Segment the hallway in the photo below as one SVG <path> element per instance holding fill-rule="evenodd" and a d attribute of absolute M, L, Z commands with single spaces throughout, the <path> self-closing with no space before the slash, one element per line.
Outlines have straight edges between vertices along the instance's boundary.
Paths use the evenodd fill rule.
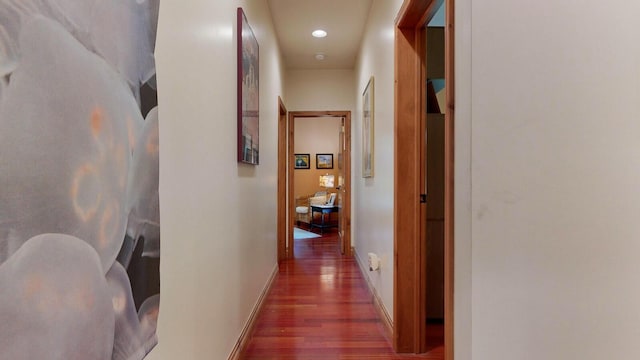
<path fill-rule="evenodd" d="M 262 310 L 258 317 L 253 335 L 249 341 L 244 359 L 274 359 L 282 360 L 305 359 L 421 359 L 442 360 L 444 349 L 441 345 L 425 355 L 397 355 L 393 352 L 390 341 L 384 336 L 384 328 L 378 317 L 365 281 L 354 258 L 340 257 L 337 234 L 329 234 L 319 238 L 299 240 L 295 243 L 296 259 L 283 262 Z"/>

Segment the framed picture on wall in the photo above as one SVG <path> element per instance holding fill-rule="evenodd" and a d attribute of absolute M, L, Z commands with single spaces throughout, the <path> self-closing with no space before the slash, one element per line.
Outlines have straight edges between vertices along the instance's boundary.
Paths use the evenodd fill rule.
<path fill-rule="evenodd" d="M 294 169 L 310 169 L 310 154 L 295 154 L 294 157 Z"/>
<path fill-rule="evenodd" d="M 238 7 L 237 12 L 237 121 L 237 147 L 238 162 L 259 165 L 259 48 L 258 43 L 242 9 Z"/>
<path fill-rule="evenodd" d="M 362 154 L 362 175 L 364 178 L 373 177 L 374 173 L 374 78 L 372 75 L 363 93 L 362 124 L 362 139 L 363 143 Z"/>
<path fill-rule="evenodd" d="M 333 154 L 316 154 L 316 169 L 333 169 Z"/>

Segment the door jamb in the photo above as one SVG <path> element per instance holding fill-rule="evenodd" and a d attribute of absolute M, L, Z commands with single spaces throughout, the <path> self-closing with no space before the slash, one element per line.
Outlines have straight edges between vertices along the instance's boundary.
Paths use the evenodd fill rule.
<path fill-rule="evenodd" d="M 404 0 L 396 19 L 395 36 L 395 140 L 395 151 L 394 242 L 395 257 L 394 286 L 394 324 L 393 347 L 398 352 L 423 352 L 426 348 L 425 306 L 426 300 L 426 257 L 422 237 L 426 232 L 426 204 L 420 202 L 420 195 L 425 193 L 426 157 L 424 148 L 425 120 L 426 36 L 425 26 L 444 1 L 446 9 L 445 32 L 445 71 L 446 87 L 445 138 L 445 214 L 444 232 L 445 242 L 445 360 L 453 360 L 453 306 L 454 236 L 453 232 L 454 168 L 454 0 Z"/>
<path fill-rule="evenodd" d="M 279 170 L 278 177 L 288 177 L 288 200 L 287 198 L 289 216 L 287 224 L 288 233 L 286 251 L 286 258 L 290 259 L 294 257 L 293 248 L 293 230 L 295 218 L 294 178 L 294 142 L 295 118 L 334 117 L 345 117 L 345 140 L 344 173 L 345 174 L 344 185 L 346 189 L 341 210 L 345 212 L 345 227 L 342 252 L 346 256 L 352 256 L 351 237 L 351 111 L 292 111 L 288 113 L 287 129 L 288 141 L 288 150 L 287 154 L 288 164 L 288 176 L 283 172 Z"/>
<path fill-rule="evenodd" d="M 287 229 L 286 183 L 287 159 L 287 110 L 281 98 L 278 95 L 278 169 L 277 192 L 277 259 L 279 263 L 287 258 L 286 251 L 286 239 L 288 230 Z"/>

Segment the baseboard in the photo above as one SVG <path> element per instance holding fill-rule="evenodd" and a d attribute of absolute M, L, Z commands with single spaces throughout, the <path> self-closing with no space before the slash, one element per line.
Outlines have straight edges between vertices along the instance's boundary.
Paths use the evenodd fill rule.
<path fill-rule="evenodd" d="M 361 272 L 366 281 L 369 291 L 372 296 L 373 300 L 373 304 L 383 324 L 383 327 L 385 331 L 385 335 L 392 344 L 393 338 L 393 322 L 391 318 L 386 310 L 382 301 L 376 289 L 371 282 L 370 278 L 367 274 L 368 270 L 368 265 L 363 264 L 355 249 L 352 246 L 352 251 Z"/>
<path fill-rule="evenodd" d="M 268 281 L 263 290 L 240 335 L 234 348 L 228 358 L 228 360 L 238 360 L 242 359 L 257 320 L 258 315 L 264 306 L 264 302 L 268 294 L 271 289 L 276 276 L 278 272 L 278 265 L 276 264 Z"/>

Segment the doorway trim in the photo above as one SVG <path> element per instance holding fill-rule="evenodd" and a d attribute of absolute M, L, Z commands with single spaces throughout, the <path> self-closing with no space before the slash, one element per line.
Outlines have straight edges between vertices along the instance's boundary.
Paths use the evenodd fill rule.
<path fill-rule="evenodd" d="M 423 353 L 426 349 L 426 255 L 423 240 L 426 235 L 426 203 L 420 203 L 421 194 L 426 194 L 426 162 L 425 141 L 426 119 L 426 31 L 425 26 L 444 1 L 445 7 L 445 68 L 446 94 L 445 129 L 445 195 L 444 250 L 445 360 L 453 360 L 453 299 L 454 237 L 453 231 L 454 169 L 454 0 L 405 0 L 396 18 L 395 35 L 395 151 L 394 242 L 395 255 L 394 288 L 394 324 L 393 347 L 398 352 Z"/>
<path fill-rule="evenodd" d="M 352 256 L 351 237 L 351 111 L 290 111 L 288 115 L 287 127 L 286 134 L 288 138 L 288 149 L 285 160 L 288 160 L 288 165 L 285 172 L 278 168 L 278 180 L 287 179 L 288 184 L 287 201 L 287 206 L 288 214 L 286 243 L 279 238 L 278 241 L 278 248 L 283 245 L 285 249 L 285 258 L 290 259 L 294 257 L 293 248 L 293 230 L 295 218 L 294 171 L 294 150 L 295 118 L 345 117 L 345 139 L 344 172 L 345 176 L 344 185 L 346 189 L 342 205 L 342 210 L 344 213 L 345 225 L 342 253 L 346 256 Z M 279 152 L 279 165 L 282 160 Z M 280 208 L 280 200 L 278 204 Z"/>
<path fill-rule="evenodd" d="M 278 95 L 278 169 L 277 192 L 277 259 L 279 263 L 287 258 L 286 254 L 287 222 L 286 189 L 287 176 L 286 178 L 287 164 L 287 110 L 281 98 Z"/>

